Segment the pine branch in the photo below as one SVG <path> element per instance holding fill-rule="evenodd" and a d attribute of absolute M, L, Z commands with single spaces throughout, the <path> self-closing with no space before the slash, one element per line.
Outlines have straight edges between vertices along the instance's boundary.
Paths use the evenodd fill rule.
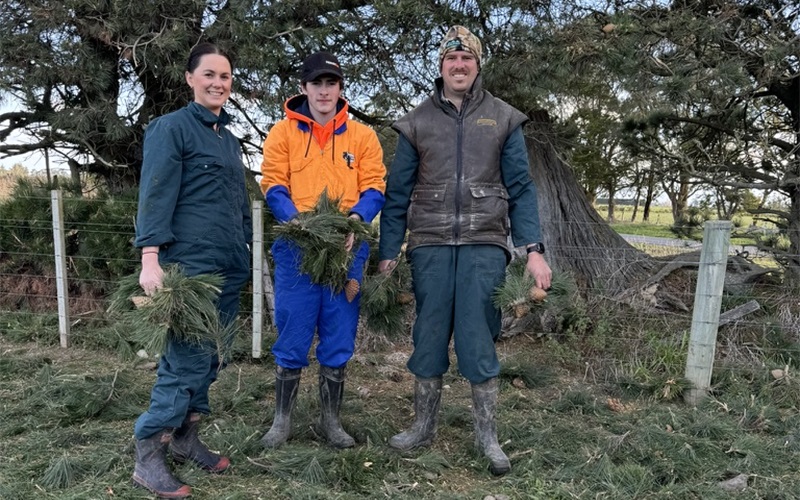
<path fill-rule="evenodd" d="M 399 259 L 396 267 L 388 274 L 380 273 L 366 276 L 362 288 L 361 311 L 366 323 L 367 328 L 375 332 L 390 336 L 404 330 L 404 322 L 407 305 L 413 301 L 413 296 L 410 291 L 411 287 L 411 276 L 410 267 L 405 259 Z"/>
<path fill-rule="evenodd" d="M 540 306 L 545 303 L 535 291 L 535 279 L 527 273 L 525 267 L 526 259 L 515 259 L 507 268 L 505 281 L 494 291 L 492 298 L 494 306 L 502 310 L 506 310 L 521 306 L 532 307 Z M 553 299 L 570 296 L 574 288 L 569 277 L 562 273 L 554 273 L 551 282 L 551 287 L 547 292 L 546 296 Z"/>
<path fill-rule="evenodd" d="M 199 345 L 211 343 L 217 346 L 220 351 L 235 327 L 234 323 L 222 325 L 216 305 L 224 279 L 218 275 L 204 274 L 187 277 L 179 264 L 165 266 L 162 287 L 158 289 L 150 296 L 146 298 L 138 282 L 138 272 L 121 279 L 117 289 L 112 296 L 108 312 L 113 315 L 120 315 L 120 321 L 129 326 L 132 332 L 131 340 L 143 346 L 146 351 L 164 353 L 171 335 L 182 341 Z"/>
<path fill-rule="evenodd" d="M 362 222 L 348 217 L 338 209 L 339 200 L 329 198 L 326 191 L 321 195 L 317 204 L 313 210 L 301 213 L 288 223 L 274 226 L 275 235 L 292 241 L 301 249 L 302 257 L 300 269 L 304 273 L 309 275 L 312 282 L 321 285 L 328 286 L 338 293 L 343 290 L 349 269 L 352 264 L 355 252 L 362 242 L 372 238 L 370 226 Z M 355 240 L 352 251 L 345 250 L 345 239 L 350 234 L 354 234 Z"/>

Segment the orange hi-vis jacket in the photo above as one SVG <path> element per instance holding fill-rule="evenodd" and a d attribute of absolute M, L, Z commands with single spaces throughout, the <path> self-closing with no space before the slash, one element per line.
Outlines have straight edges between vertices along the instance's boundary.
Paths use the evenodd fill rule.
<path fill-rule="evenodd" d="M 364 124 L 348 120 L 348 103 L 343 99 L 339 100 L 339 110 L 333 119 L 323 126 L 299 111 L 301 107 L 308 108 L 306 95 L 298 95 L 287 100 L 284 106 L 287 117 L 273 126 L 263 145 L 263 152 L 261 188 L 265 195 L 274 188 L 285 187 L 296 209 L 301 212 L 308 211 L 314 207 L 325 189 L 331 199 L 340 198 L 340 209 L 346 213 L 358 202 L 361 194 L 370 189 L 377 190 L 382 196 L 385 190 L 385 169 L 382 156 L 382 148 L 374 131 Z"/>

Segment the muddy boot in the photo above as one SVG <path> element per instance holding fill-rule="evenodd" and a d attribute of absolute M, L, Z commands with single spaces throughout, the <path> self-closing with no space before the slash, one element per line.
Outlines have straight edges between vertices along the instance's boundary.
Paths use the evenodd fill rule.
<path fill-rule="evenodd" d="M 166 463 L 166 454 L 172 435 L 172 430 L 164 430 L 148 438 L 137 440 L 135 450 L 135 468 L 132 479 L 135 486 L 146 488 L 160 498 L 179 499 L 189 497 L 191 493 L 191 488 L 181 482 L 173 476 Z"/>
<path fill-rule="evenodd" d="M 414 403 L 415 419 L 410 429 L 394 436 L 389 441 L 389 446 L 402 451 L 408 451 L 418 447 L 429 446 L 435 437 L 436 433 L 439 408 L 441 399 L 442 377 L 426 379 L 417 377 L 415 383 Z"/>
<path fill-rule="evenodd" d="M 230 465 L 230 461 L 228 458 L 212 452 L 208 448 L 198 437 L 198 429 L 202 415 L 199 413 L 189 413 L 179 429 L 174 432 L 172 439 L 169 445 L 169 449 L 175 462 L 180 463 L 190 460 L 206 471 L 214 473 L 220 473 L 225 471 Z"/>
<path fill-rule="evenodd" d="M 325 437 L 330 445 L 338 449 L 353 447 L 356 441 L 342 428 L 339 418 L 340 409 L 344 391 L 345 367 L 334 369 L 320 365 L 319 382 L 321 417 L 317 429 L 320 434 Z"/>
<path fill-rule="evenodd" d="M 261 439 L 262 445 L 267 448 L 277 448 L 288 440 L 291 435 L 291 415 L 295 402 L 298 391 L 302 369 L 286 369 L 279 366 L 276 369 L 276 376 L 275 387 L 276 393 L 275 414 L 273 423 L 270 429 Z"/>
<path fill-rule="evenodd" d="M 498 389 L 497 379 L 493 378 L 481 384 L 472 384 L 473 412 L 476 445 L 490 461 L 489 470 L 495 475 L 503 475 L 511 470 L 511 465 L 509 459 L 502 450 L 498 442 L 495 416 L 497 403 Z"/>

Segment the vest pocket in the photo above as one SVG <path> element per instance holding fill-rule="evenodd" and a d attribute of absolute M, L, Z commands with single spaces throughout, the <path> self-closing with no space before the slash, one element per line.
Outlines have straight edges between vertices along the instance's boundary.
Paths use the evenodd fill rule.
<path fill-rule="evenodd" d="M 445 204 L 446 184 L 432 185 L 418 186 L 413 190 L 407 215 L 408 227 L 409 231 L 439 235 L 450 225 L 449 218 L 447 213 L 447 208 Z"/>
<path fill-rule="evenodd" d="M 474 235 L 494 235 L 503 236 L 507 234 L 508 202 L 509 196 L 505 187 L 497 184 L 471 184 L 469 190 L 472 198 L 471 203 L 469 230 Z"/>

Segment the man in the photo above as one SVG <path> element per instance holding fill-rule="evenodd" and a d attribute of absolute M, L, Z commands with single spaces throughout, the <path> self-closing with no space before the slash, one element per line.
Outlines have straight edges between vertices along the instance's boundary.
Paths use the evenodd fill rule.
<path fill-rule="evenodd" d="M 451 26 L 439 47 L 440 78 L 436 79 L 434 94 L 392 126 L 400 135 L 386 190 L 386 203 L 381 216 L 380 271 L 389 272 L 394 266 L 407 228 L 409 232 L 406 254 L 411 263 L 417 316 L 413 331 L 414 351 L 407 366 L 415 376 L 415 421 L 410 429 L 391 438 L 389 445 L 403 451 L 430 444 L 435 437 L 443 376 L 449 368 L 448 347 L 452 335 L 460 372 L 472 385 L 473 413 L 477 445 L 490 461 L 490 470 L 498 476 L 511 470 L 510 462 L 498 444 L 495 418 L 498 388 L 497 379 L 500 369 L 494 343 L 500 334 L 501 314 L 492 304 L 492 292 L 502 283 L 511 254 L 507 246 L 509 226 L 515 246 L 527 246 L 527 270 L 542 289 L 550 288 L 551 271 L 543 256 L 535 187 L 531 180 L 522 127 L 527 116 L 482 89 L 480 75 L 482 48 L 479 39 L 463 26 Z"/>
<path fill-rule="evenodd" d="M 375 132 L 365 125 L 348 119 L 348 102 L 341 98 L 343 75 L 338 60 L 330 53 L 318 52 L 304 59 L 301 75 L 301 94 L 287 100 L 285 106 L 287 117 L 272 128 L 264 144 L 261 185 L 268 205 L 278 222 L 289 223 L 298 213 L 313 209 L 324 192 L 332 199 L 340 199 L 340 209 L 351 217 L 370 223 L 384 205 L 385 169 L 382 160 L 382 149 Z M 353 353 L 358 322 L 360 294 L 351 296 L 311 282 L 310 277 L 299 270 L 301 257 L 298 247 L 286 239 L 277 239 L 271 248 L 275 264 L 275 315 L 278 337 L 272 349 L 276 362 L 276 409 L 273 424 L 261 441 L 266 448 L 275 448 L 284 443 L 291 435 L 291 414 L 295 401 L 302 369 L 308 366 L 308 354 L 316 330 L 318 337 L 316 357 L 320 364 L 319 383 L 321 414 L 318 431 L 335 448 L 353 447 L 356 441 L 341 428 L 339 412 L 344 390 L 345 367 Z M 361 282 L 369 251 L 368 242 L 355 249 L 352 235 L 342 239 L 342 245 L 356 254 L 346 278 Z"/>

